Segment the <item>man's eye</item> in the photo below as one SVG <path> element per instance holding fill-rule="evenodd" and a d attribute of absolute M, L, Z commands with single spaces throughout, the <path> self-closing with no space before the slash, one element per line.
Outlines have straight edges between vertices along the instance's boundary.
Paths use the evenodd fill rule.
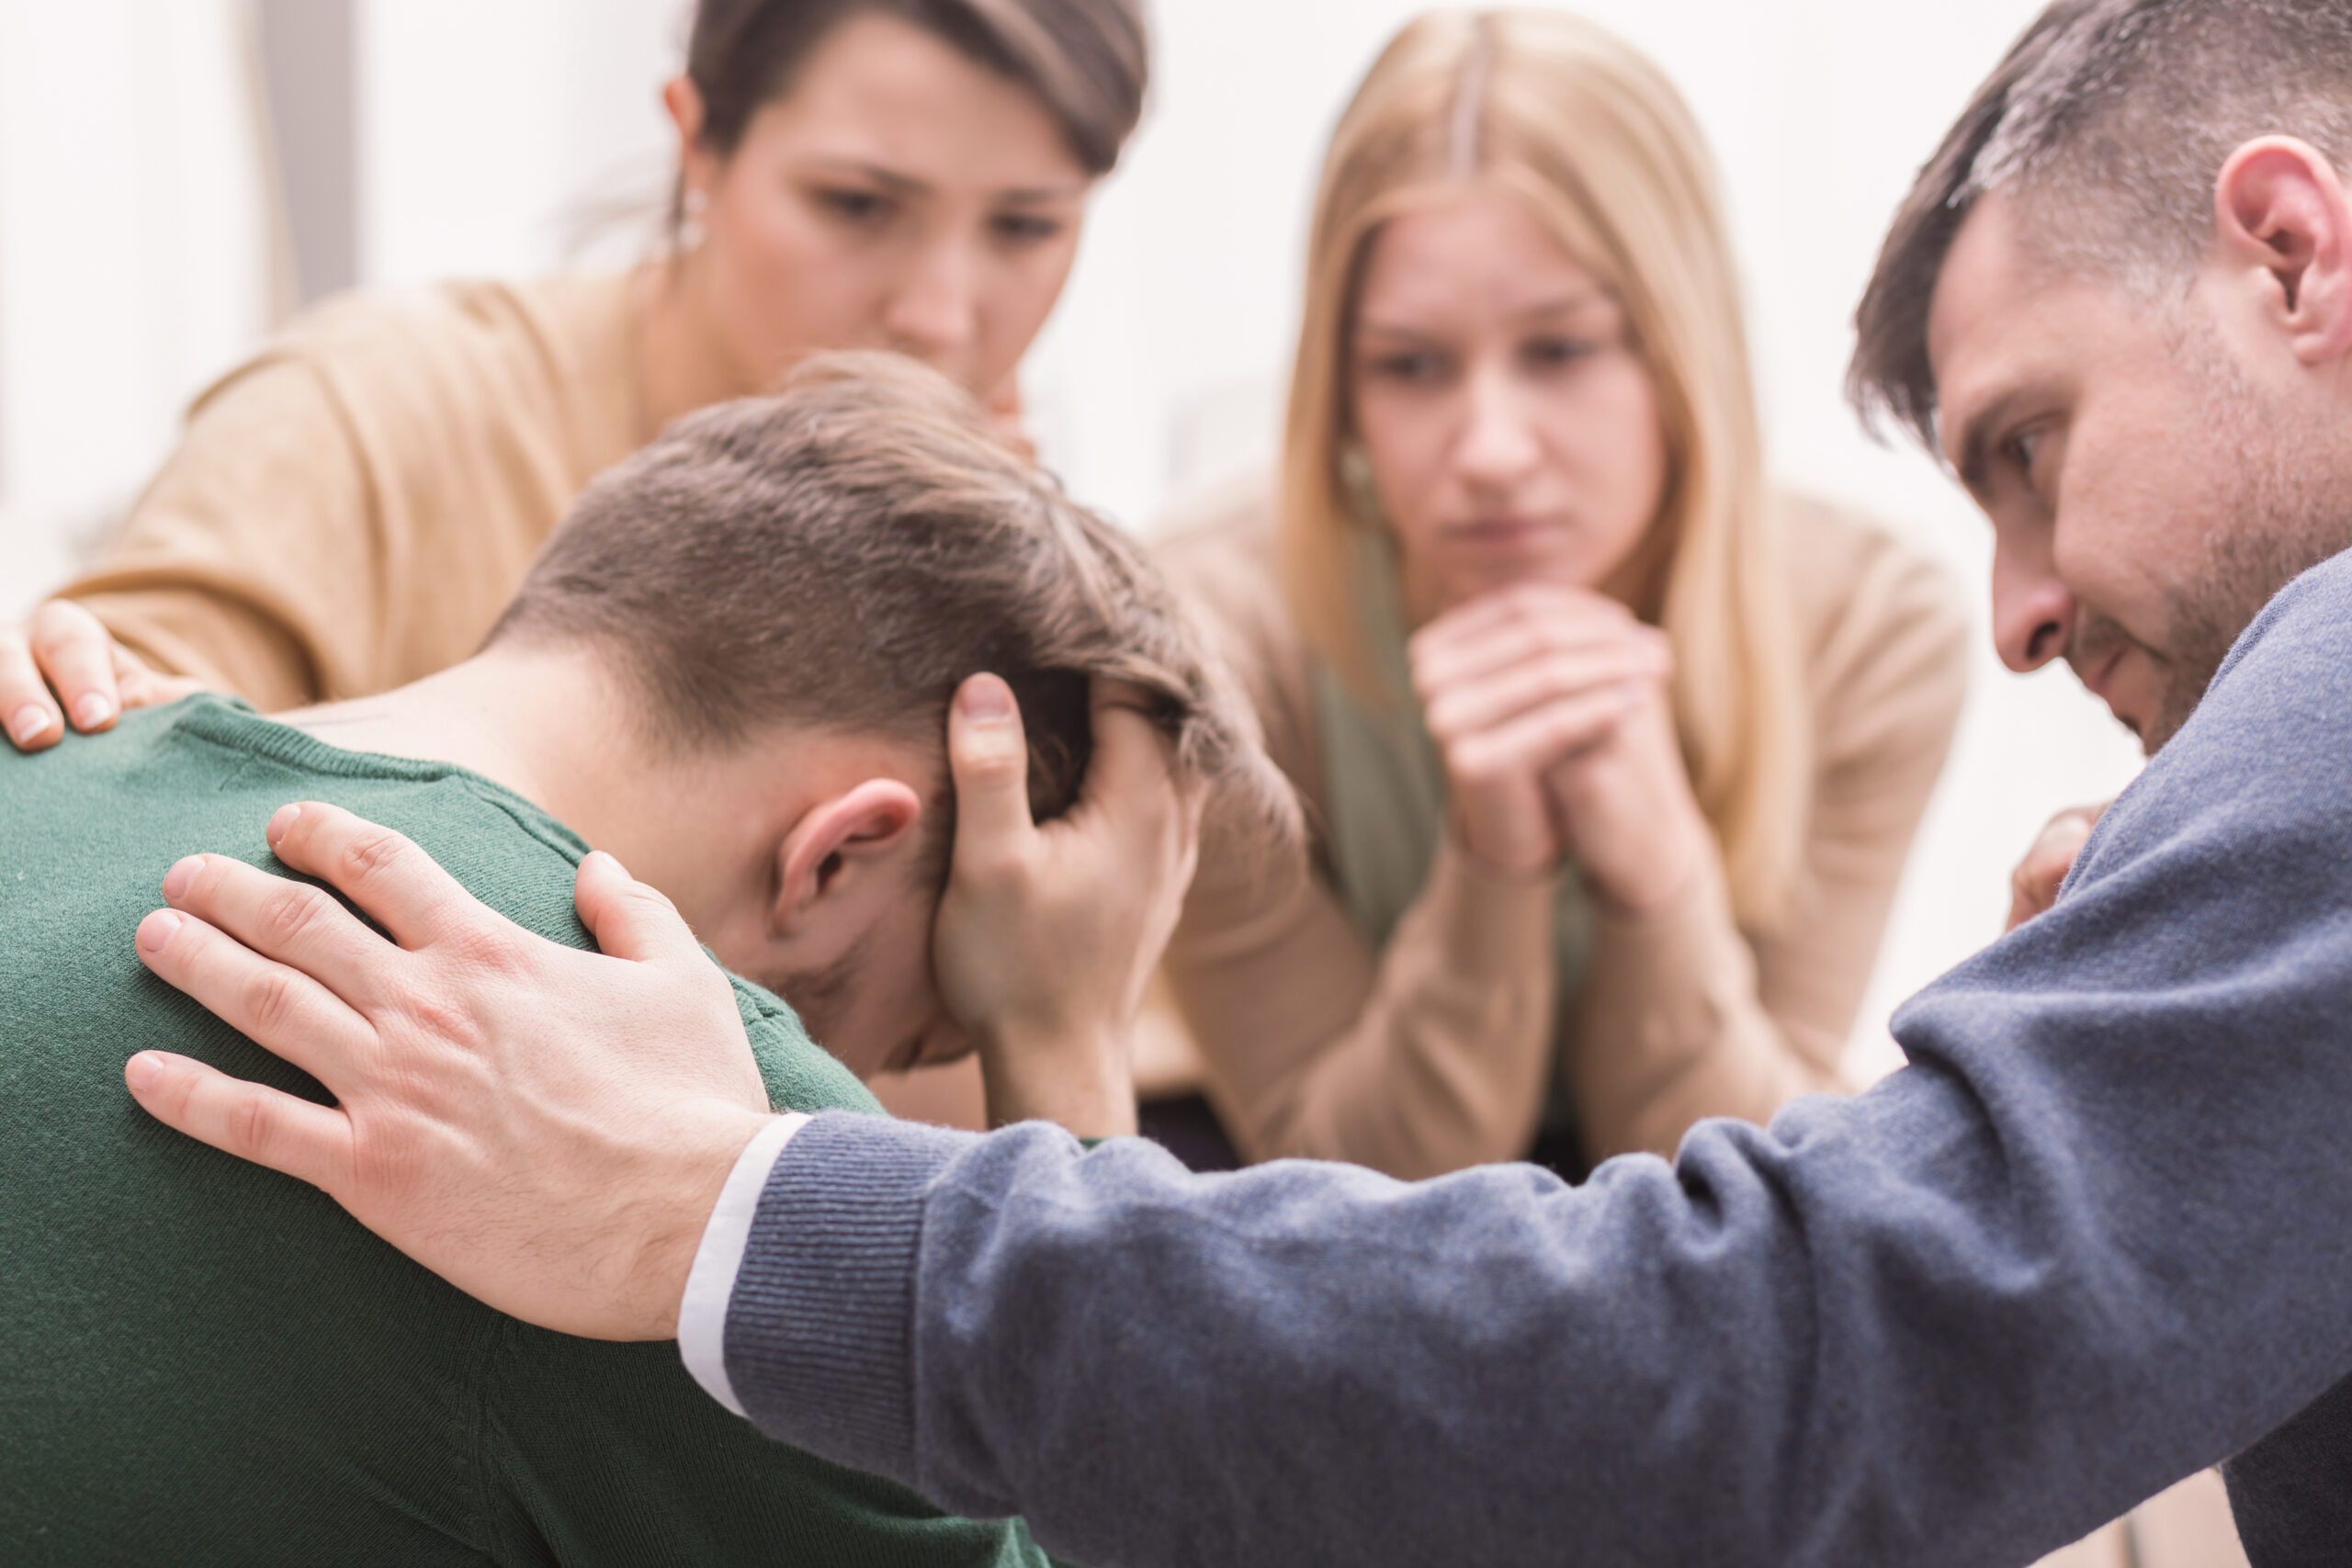
<path fill-rule="evenodd" d="M 2042 446 L 2045 433 L 2038 428 L 2018 433 L 2008 439 L 2009 459 L 2030 484 L 2035 479 L 2035 463 Z"/>

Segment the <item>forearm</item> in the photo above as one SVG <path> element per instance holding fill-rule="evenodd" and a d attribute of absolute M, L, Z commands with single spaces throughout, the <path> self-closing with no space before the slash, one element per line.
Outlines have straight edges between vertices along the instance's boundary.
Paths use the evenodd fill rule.
<path fill-rule="evenodd" d="M 1820 1042 L 1801 1042 L 1760 1000 L 1756 958 L 1734 922 L 1720 872 L 1710 859 L 1679 898 L 1662 910 L 1636 917 L 1603 909 L 1596 922 L 1595 949 L 1576 1007 L 1573 1040 L 1566 1062 L 1586 1145 L 1596 1161 L 1631 1151 L 1671 1155 L 1692 1125 L 1707 1116 L 1730 1116 L 1762 1124 L 1798 1095 L 1844 1087 Z"/>
<path fill-rule="evenodd" d="M 1195 1035 L 1218 1068 L 1219 1084 L 1233 1100 L 1240 1140 L 1251 1156 L 1340 1159 L 1409 1179 L 1518 1156 L 1532 1135 L 1550 1067 L 1555 981 L 1551 937 L 1555 885 L 1550 878 L 1514 878 L 1483 870 L 1450 847 L 1442 849 L 1421 897 L 1407 913 L 1370 972 L 1347 987 L 1330 969 L 1269 951 L 1255 974 L 1178 975 L 1180 988 L 1204 1006 L 1193 1015 Z"/>
<path fill-rule="evenodd" d="M 183 437 L 91 570 L 62 593 L 86 604 L 116 637 L 158 668 L 247 698 L 266 712 L 397 684 L 382 660 L 387 609 L 406 570 L 419 565 L 417 541 L 395 525 L 377 482 L 377 463 L 349 418 L 343 389 L 304 358 L 266 355 L 210 389 L 192 408 Z M 472 563 L 443 562 L 438 596 L 479 592 Z"/>
<path fill-rule="evenodd" d="M 779 1165 L 762 1208 L 771 1285 L 730 1318 L 730 1361 L 753 1416 L 788 1440 L 899 1477 L 959 1512 L 1023 1511 L 1050 1549 L 1139 1563 L 1553 1560 L 1958 1564 L 2030 1561 L 2270 1431 L 2352 1371 L 2342 1240 L 2352 1229 L 2352 1057 L 2339 1047 L 2352 972 L 2342 961 L 2344 807 L 2335 694 L 2301 673 L 2266 683 L 2160 758 L 2105 821 L 2066 899 L 1910 1003 L 1895 1028 L 1915 1066 L 1860 1098 L 1802 1101 L 1765 1128 L 1718 1121 L 1690 1134 L 1673 1166 L 1646 1156 L 1610 1162 L 1576 1190 L 1526 1168 L 1485 1168 L 1407 1189 L 1360 1170 L 1299 1163 L 1201 1179 L 1132 1141 L 1089 1153 L 1043 1129 L 972 1139 L 829 1117 L 809 1125 Z"/>
<path fill-rule="evenodd" d="M 1693 1135 L 1677 1169 L 1647 1157 L 1612 1163 L 1577 1190 L 1525 1168 L 1488 1168 L 1408 1189 L 1347 1168 L 1283 1164 L 1207 1183 L 1135 1142 L 1089 1153 L 1041 1128 L 981 1140 L 831 1117 L 811 1124 L 781 1162 L 760 1218 L 770 1263 L 733 1308 L 728 1361 L 747 1406 L 771 1435 L 906 1482 L 958 1513 L 1022 1513 L 1057 1553 L 1139 1562 L 1515 1561 L 1535 1550 L 1575 1561 L 2018 1562 L 2071 1540 L 2180 1475 L 2233 1451 L 2329 1382 L 2326 1291 L 2312 1268 L 2246 1236 L 2117 1236 L 2058 1196 L 2067 1159 L 2005 1169 L 2002 1135 L 1968 1083 L 1923 1071 L 1849 1107 L 1843 1120 L 1798 1111 L 1773 1136 L 1726 1124 Z M 2177 1335 L 2157 1357 L 2122 1333 L 2158 1300 Z M 2177 1273 L 2193 1257 L 2211 1279 L 2184 1290 Z"/>
<path fill-rule="evenodd" d="M 1914 1066 L 1862 1097 L 1796 1104 L 1767 1129 L 1723 1121 L 1695 1130 L 1672 1165 L 1644 1156 L 1607 1163 L 1580 1189 L 1523 1168 L 1485 1168 L 1407 1189 L 1361 1170 L 1300 1163 L 1201 1179 L 1131 1140 L 1088 1153 L 1044 1128 L 973 1138 L 831 1116 L 808 1126 L 775 1168 L 752 1239 L 762 1282 L 732 1310 L 728 1360 L 752 1416 L 776 1436 L 902 1479 L 960 1512 L 1023 1512 L 1050 1549 L 1134 1563 L 1506 1561 L 1979 1563 L 2030 1561 L 2270 1432 L 2352 1372 L 2343 1314 L 2352 1221 L 2352 964 L 2346 964 L 2344 616 L 2309 600 L 2344 574 L 2327 567 L 2280 596 L 2215 681 L 2202 710 L 2100 824 L 2066 898 L 1906 1006 L 1895 1030 Z"/>

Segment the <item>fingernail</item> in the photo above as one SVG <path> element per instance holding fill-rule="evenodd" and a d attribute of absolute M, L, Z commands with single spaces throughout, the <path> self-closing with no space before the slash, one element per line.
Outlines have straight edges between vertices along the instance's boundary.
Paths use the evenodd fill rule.
<path fill-rule="evenodd" d="M 161 1057 L 153 1053 L 143 1052 L 130 1059 L 126 1066 L 125 1076 L 128 1086 L 134 1093 L 142 1092 L 152 1085 L 163 1071 L 164 1064 Z"/>
<path fill-rule="evenodd" d="M 1010 689 L 1001 681 L 994 679 L 976 680 L 967 682 L 959 693 L 959 703 L 967 718 L 980 722 L 999 722 L 1011 718 L 1016 709 Z"/>
<path fill-rule="evenodd" d="M 274 849 L 299 818 L 302 809 L 300 804 L 292 804 L 282 807 L 272 817 L 266 829 L 266 838 Z"/>
<path fill-rule="evenodd" d="M 204 857 L 199 855 L 183 858 L 168 871 L 162 886 L 167 899 L 177 901 L 201 865 Z"/>
<path fill-rule="evenodd" d="M 623 877 L 634 880 L 622 863 L 610 852 L 592 851 L 590 855 L 583 860 L 582 869 L 585 870 L 588 860 L 601 859 L 610 864 L 612 870 Z"/>
<path fill-rule="evenodd" d="M 102 694 L 94 692 L 85 694 L 74 705 L 74 713 L 77 728 L 86 731 L 105 723 L 113 716 L 113 705 Z"/>
<path fill-rule="evenodd" d="M 17 712 L 10 721 L 9 729 L 14 739 L 20 743 L 27 742 L 44 733 L 50 727 L 52 721 L 50 712 L 40 705 L 27 705 Z"/>
<path fill-rule="evenodd" d="M 158 910 L 142 920 L 137 931 L 137 941 L 140 947 L 150 954 L 160 953 L 185 922 L 182 916 L 168 910 Z"/>

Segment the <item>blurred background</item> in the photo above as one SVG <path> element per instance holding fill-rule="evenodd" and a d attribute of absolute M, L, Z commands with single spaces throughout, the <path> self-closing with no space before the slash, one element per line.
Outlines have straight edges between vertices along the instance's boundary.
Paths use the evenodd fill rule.
<path fill-rule="evenodd" d="M 675 152 L 656 95 L 683 53 L 681 0 L 0 0 L 0 618 L 29 608 L 112 525 L 167 448 L 187 400 L 301 305 L 340 288 L 625 265 L 645 252 Z M 1023 374 L 1041 455 L 1080 496 L 1139 529 L 1187 495 L 1266 463 L 1274 450 L 1312 178 L 1331 120 L 1379 43 L 1418 6 L 1408 0 L 1159 0 L 1154 100 L 1143 131 L 1097 205 L 1072 286 Z M 1841 400 L 1851 310 L 1909 176 L 2040 0 L 1587 0 L 1579 6 L 1657 58 L 1692 102 L 1719 157 L 1742 260 L 1773 467 L 1782 482 L 1868 509 L 1950 563 L 1983 606 L 1990 534 L 1959 491 L 1918 451 L 1871 442 Z M 1895 1062 L 1884 1021 L 1900 998 L 1999 933 L 2008 870 L 2052 811 L 2115 794 L 2138 767 L 2137 747 L 2063 671 L 2019 680 L 1998 668 L 1982 634 L 1970 711 L 1905 886 L 1854 1047 L 1867 1063 Z"/>

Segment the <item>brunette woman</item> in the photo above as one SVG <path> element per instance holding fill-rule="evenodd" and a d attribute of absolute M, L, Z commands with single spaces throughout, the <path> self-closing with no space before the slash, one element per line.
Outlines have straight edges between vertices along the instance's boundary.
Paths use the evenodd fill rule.
<path fill-rule="evenodd" d="M 354 295 L 311 313 L 198 400 L 183 438 L 96 570 L 0 642 L 0 728 L 27 749 L 111 723 L 122 702 L 153 695 L 153 670 L 245 696 L 266 711 L 375 693 L 435 671 L 471 654 L 580 487 L 690 409 L 767 388 L 791 363 L 818 349 L 881 346 L 943 368 L 1013 421 L 1016 368 L 1069 275 L 1090 189 L 1114 164 L 1139 114 L 1148 72 L 1142 0 L 703 0 L 695 12 L 684 73 L 664 93 L 681 149 L 668 252 L 622 276 L 449 284 L 407 295 Z"/>

